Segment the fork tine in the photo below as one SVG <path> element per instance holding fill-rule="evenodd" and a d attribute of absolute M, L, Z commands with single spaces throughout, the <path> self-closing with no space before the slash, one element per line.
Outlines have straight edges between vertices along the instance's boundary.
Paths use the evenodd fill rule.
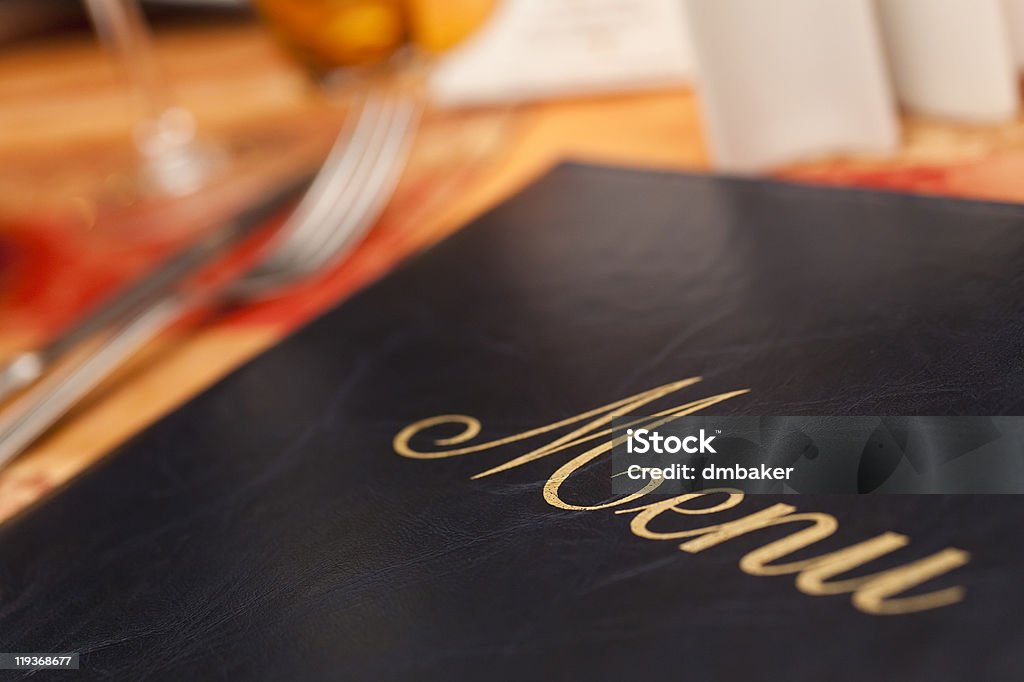
<path fill-rule="evenodd" d="M 340 184 L 347 184 L 356 172 L 356 162 L 363 154 L 368 134 L 375 126 L 385 106 L 380 97 L 370 93 L 362 102 L 355 105 L 358 109 L 358 115 L 348 114 L 344 127 L 348 131 L 343 130 L 334 143 L 319 173 L 299 204 L 288 219 L 281 232 L 282 239 L 286 241 L 293 235 L 322 220 L 323 215 L 328 212 L 332 199 L 330 188 Z"/>
<path fill-rule="evenodd" d="M 400 176 L 413 139 L 410 133 L 419 112 L 419 106 L 411 101 L 396 101 L 392 107 L 390 119 L 380 126 L 380 133 L 375 144 L 360 167 L 359 181 L 353 183 L 335 205 L 335 209 L 328 219 L 327 229 L 320 231 L 315 240 L 310 240 L 303 244 L 301 267 L 307 271 L 317 268 L 332 260 L 346 247 L 359 239 L 372 224 L 391 195 Z"/>
<path fill-rule="evenodd" d="M 390 134 L 399 104 L 394 98 L 389 98 L 383 106 L 372 130 L 367 133 L 365 143 L 360 151 L 359 157 L 353 164 L 355 171 L 350 181 L 333 192 L 328 208 L 322 215 L 322 219 L 305 231 L 301 239 L 296 239 L 294 244 L 295 248 L 290 254 L 289 264 L 295 266 L 321 250 L 332 234 L 346 229 L 346 216 L 362 194 L 372 171 L 385 147 Z"/>
<path fill-rule="evenodd" d="M 370 93 L 354 105 L 355 110 L 349 113 L 341 132 L 332 146 L 316 178 L 298 205 L 267 247 L 265 256 L 242 281 L 237 282 L 233 290 L 234 295 L 243 297 L 262 288 L 264 280 L 273 281 L 280 273 L 291 269 L 291 261 L 295 259 L 302 244 L 330 221 L 323 220 L 336 210 L 338 191 L 331 191 L 339 185 L 343 188 L 349 187 L 358 176 L 361 160 L 365 157 L 381 118 L 388 114 L 389 104 L 378 94 Z"/>
<path fill-rule="evenodd" d="M 361 236 L 372 224 L 387 200 L 399 176 L 412 140 L 412 132 L 418 108 L 409 103 L 370 100 L 361 112 L 346 144 L 333 147 L 331 165 L 323 175 L 331 179 L 314 183 L 313 198 L 302 202 L 304 218 L 290 221 L 290 232 L 269 252 L 275 254 L 290 251 L 300 267 L 284 268 L 277 273 L 261 271 L 258 278 L 251 278 L 253 270 L 242 277 L 243 287 L 217 288 L 206 291 L 174 291 L 150 307 L 136 311 L 114 326 L 102 343 L 48 377 L 37 389 L 9 408 L 0 421 L 0 466 L 32 442 L 126 359 L 186 311 L 211 300 L 226 301 L 231 294 L 250 299 L 266 291 L 266 284 L 285 284 L 311 274 L 314 269 L 340 257 L 342 248 Z M 322 196 L 330 197 L 333 184 L 344 179 L 345 185 L 332 201 L 320 200 Z M 263 262 L 277 264 L 275 256 L 269 256 Z"/>
<path fill-rule="evenodd" d="M 391 196 L 404 168 L 404 161 L 409 152 L 413 139 L 409 132 L 418 116 L 418 107 L 410 101 L 397 108 L 379 154 L 375 158 L 373 167 L 369 169 L 362 190 L 343 216 L 348 228 L 333 231 L 321 248 L 309 253 L 312 262 L 307 262 L 307 269 L 320 266 L 324 263 L 332 260 L 348 246 L 361 238 L 367 229 L 371 228 Z"/>

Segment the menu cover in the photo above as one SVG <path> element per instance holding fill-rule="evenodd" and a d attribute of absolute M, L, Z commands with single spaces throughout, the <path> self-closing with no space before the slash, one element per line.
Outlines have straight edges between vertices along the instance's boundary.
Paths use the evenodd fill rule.
<path fill-rule="evenodd" d="M 566 165 L 313 323 L 150 428 L 46 501 L 0 528 L 0 652 L 78 653 L 80 669 L 45 674 L 122 679 L 525 679 L 607 680 L 675 676 L 697 679 L 1022 679 L 1024 675 L 1024 504 L 1017 496 L 918 496 L 702 495 L 685 499 L 612 496 L 603 448 L 611 418 L 687 407 L 719 415 L 1020 415 L 1024 408 L 1024 209 L 1013 206 L 705 176 Z"/>

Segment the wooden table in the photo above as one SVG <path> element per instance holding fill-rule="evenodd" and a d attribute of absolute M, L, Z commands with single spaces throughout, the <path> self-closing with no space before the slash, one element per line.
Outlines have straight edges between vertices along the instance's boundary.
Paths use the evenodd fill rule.
<path fill-rule="evenodd" d="M 564 158 L 668 169 L 704 169 L 709 166 L 694 93 L 683 91 L 588 98 L 439 116 L 421 140 L 395 203 L 355 258 L 334 273 L 280 301 L 221 316 L 201 326 L 182 326 L 151 346 L 35 446 L 0 473 L 0 521 L 7 519 L 96 461 L 111 448 L 282 337 L 289 330 L 384 272 L 404 256 L 441 238 Z M 259 191 L 265 176 L 225 182 L 216 198 L 141 206 L 109 206 L 110 197 L 117 197 L 117 169 L 124 167 L 131 154 L 127 131 L 134 119 L 130 99 L 89 37 L 71 36 L 0 51 L 0 215 L 0 238 L 28 225 L 42 225 L 63 246 L 52 272 L 57 279 L 22 292 L 18 301 L 0 299 L 0 354 L 36 344 L 67 322 L 67 313 L 48 315 L 79 290 L 78 281 L 103 273 L 94 262 L 65 268 L 61 258 L 127 262 L 113 279 L 128 277 L 149 266 L 160 249 L 182 236 L 182 225 L 229 212 Z M 176 29 L 159 35 L 159 49 L 170 81 L 183 104 L 195 112 L 206 135 L 229 143 L 243 170 L 272 167 L 270 159 L 322 150 L 339 116 L 312 92 L 302 74 L 280 53 L 258 26 L 242 23 Z M 823 158 L 780 170 L 781 175 L 808 181 L 877 186 L 1024 202 L 1024 118 L 1000 126 L 974 127 L 907 118 L 903 148 L 890 158 Z M 91 202 L 95 195 L 107 197 L 100 213 Z"/>

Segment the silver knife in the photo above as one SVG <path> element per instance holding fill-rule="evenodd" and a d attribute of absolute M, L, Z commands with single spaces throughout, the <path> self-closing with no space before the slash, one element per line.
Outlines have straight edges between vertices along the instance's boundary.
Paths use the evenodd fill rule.
<path fill-rule="evenodd" d="M 312 180 L 315 170 L 311 169 L 273 192 L 257 204 L 238 213 L 225 225 L 175 254 L 150 273 L 131 284 L 100 304 L 52 341 L 40 348 L 18 353 L 0 366 L 0 403 L 16 392 L 34 383 L 56 362 L 81 343 L 116 321 L 160 299 L 189 277 L 232 249 L 253 233 L 272 216 L 303 193 Z"/>

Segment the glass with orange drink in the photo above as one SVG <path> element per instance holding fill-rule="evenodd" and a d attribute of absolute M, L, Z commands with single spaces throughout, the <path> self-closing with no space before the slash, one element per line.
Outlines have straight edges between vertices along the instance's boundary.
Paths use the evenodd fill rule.
<path fill-rule="evenodd" d="M 451 49 L 477 30 L 492 12 L 498 0 L 256 0 L 256 4 L 276 37 L 314 74 L 323 75 L 348 67 L 371 67 L 391 63 L 397 57 L 413 54 L 419 57 L 436 55 Z"/>

